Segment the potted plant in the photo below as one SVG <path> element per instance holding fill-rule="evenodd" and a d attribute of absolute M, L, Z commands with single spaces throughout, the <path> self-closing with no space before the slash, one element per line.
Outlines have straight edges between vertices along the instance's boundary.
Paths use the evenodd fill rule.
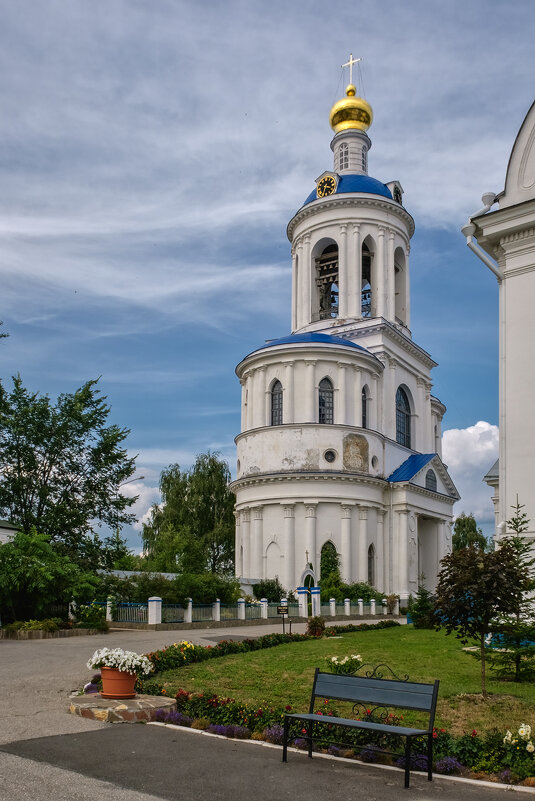
<path fill-rule="evenodd" d="M 100 669 L 102 682 L 101 696 L 105 698 L 127 699 L 135 697 L 134 687 L 138 675 L 147 675 L 155 668 L 146 656 L 130 651 L 126 651 L 120 648 L 111 649 L 103 648 L 95 651 L 87 664 L 88 669 Z"/>

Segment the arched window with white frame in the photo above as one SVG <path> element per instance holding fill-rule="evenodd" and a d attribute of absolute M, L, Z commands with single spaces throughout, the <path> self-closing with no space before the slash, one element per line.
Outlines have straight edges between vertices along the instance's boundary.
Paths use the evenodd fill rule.
<path fill-rule="evenodd" d="M 368 426 L 368 416 L 369 408 L 368 410 L 369 398 L 369 394 L 368 387 L 364 386 L 361 391 L 362 405 L 362 410 L 361 427 L 366 429 Z"/>
<path fill-rule="evenodd" d="M 329 378 L 323 378 L 319 384 L 319 424 L 334 424 L 334 394 L 333 385 Z"/>
<path fill-rule="evenodd" d="M 270 424 L 273 426 L 282 425 L 283 421 L 283 389 L 280 381 L 276 380 L 273 384 L 271 390 L 271 405 Z"/>
<path fill-rule="evenodd" d="M 396 441 L 407 448 L 411 448 L 411 411 L 409 399 L 407 393 L 402 387 L 398 387 L 396 394 Z"/>

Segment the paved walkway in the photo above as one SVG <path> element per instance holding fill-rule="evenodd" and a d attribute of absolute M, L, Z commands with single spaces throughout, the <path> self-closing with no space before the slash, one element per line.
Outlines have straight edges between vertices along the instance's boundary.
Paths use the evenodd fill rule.
<path fill-rule="evenodd" d="M 211 644 L 228 636 L 256 636 L 279 630 L 280 626 L 166 632 L 116 630 L 107 635 L 53 640 L 20 641 L 0 640 L 0 801 L 154 801 L 158 799 L 228 801 L 293 799 L 346 799 L 357 795 L 359 799 L 389 801 L 399 799 L 493 801 L 504 798 L 504 789 L 454 782 L 438 777 L 430 784 L 421 776 L 413 776 L 410 790 L 403 790 L 401 771 L 386 771 L 376 767 L 321 758 L 310 760 L 302 753 L 291 754 L 287 765 L 282 765 L 280 749 L 249 742 L 232 741 L 180 729 L 157 726 L 105 724 L 69 715 L 68 696 L 91 676 L 84 664 L 96 648 L 106 645 L 146 652 L 185 638 L 199 644 Z M 293 630 L 304 630 L 304 624 L 297 624 Z"/>

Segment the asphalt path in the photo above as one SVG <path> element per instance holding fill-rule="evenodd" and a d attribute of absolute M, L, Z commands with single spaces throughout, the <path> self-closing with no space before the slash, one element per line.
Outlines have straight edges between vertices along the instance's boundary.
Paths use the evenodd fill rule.
<path fill-rule="evenodd" d="M 271 801 L 288 798 L 297 801 L 314 799 L 346 799 L 356 797 L 365 801 L 397 799 L 491 801 L 504 798 L 505 788 L 460 782 L 437 776 L 430 784 L 423 775 L 413 774 L 409 790 L 403 788 L 403 772 L 353 762 L 315 756 L 312 760 L 300 752 L 290 752 L 288 764 L 281 764 L 281 749 L 252 741 L 234 741 L 173 727 L 154 725 L 105 724 L 68 714 L 69 693 L 80 688 L 91 676 L 85 665 L 94 650 L 105 645 L 146 652 L 185 638 L 199 644 L 210 644 L 226 637 L 260 636 L 281 627 L 255 627 L 164 632 L 115 630 L 104 636 L 22 641 L 0 640 L 0 801 L 154 801 L 158 799 L 228 801 Z M 514 792 L 518 798 L 526 797 L 523 791 Z"/>

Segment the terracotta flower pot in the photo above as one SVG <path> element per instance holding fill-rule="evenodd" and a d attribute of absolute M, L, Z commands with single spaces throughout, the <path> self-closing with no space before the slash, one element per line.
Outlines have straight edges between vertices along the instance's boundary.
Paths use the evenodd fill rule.
<path fill-rule="evenodd" d="M 101 667 L 102 689 L 100 694 L 103 698 L 118 699 L 125 699 L 134 698 L 136 694 L 134 688 L 137 677 L 135 674 L 108 667 Z"/>

